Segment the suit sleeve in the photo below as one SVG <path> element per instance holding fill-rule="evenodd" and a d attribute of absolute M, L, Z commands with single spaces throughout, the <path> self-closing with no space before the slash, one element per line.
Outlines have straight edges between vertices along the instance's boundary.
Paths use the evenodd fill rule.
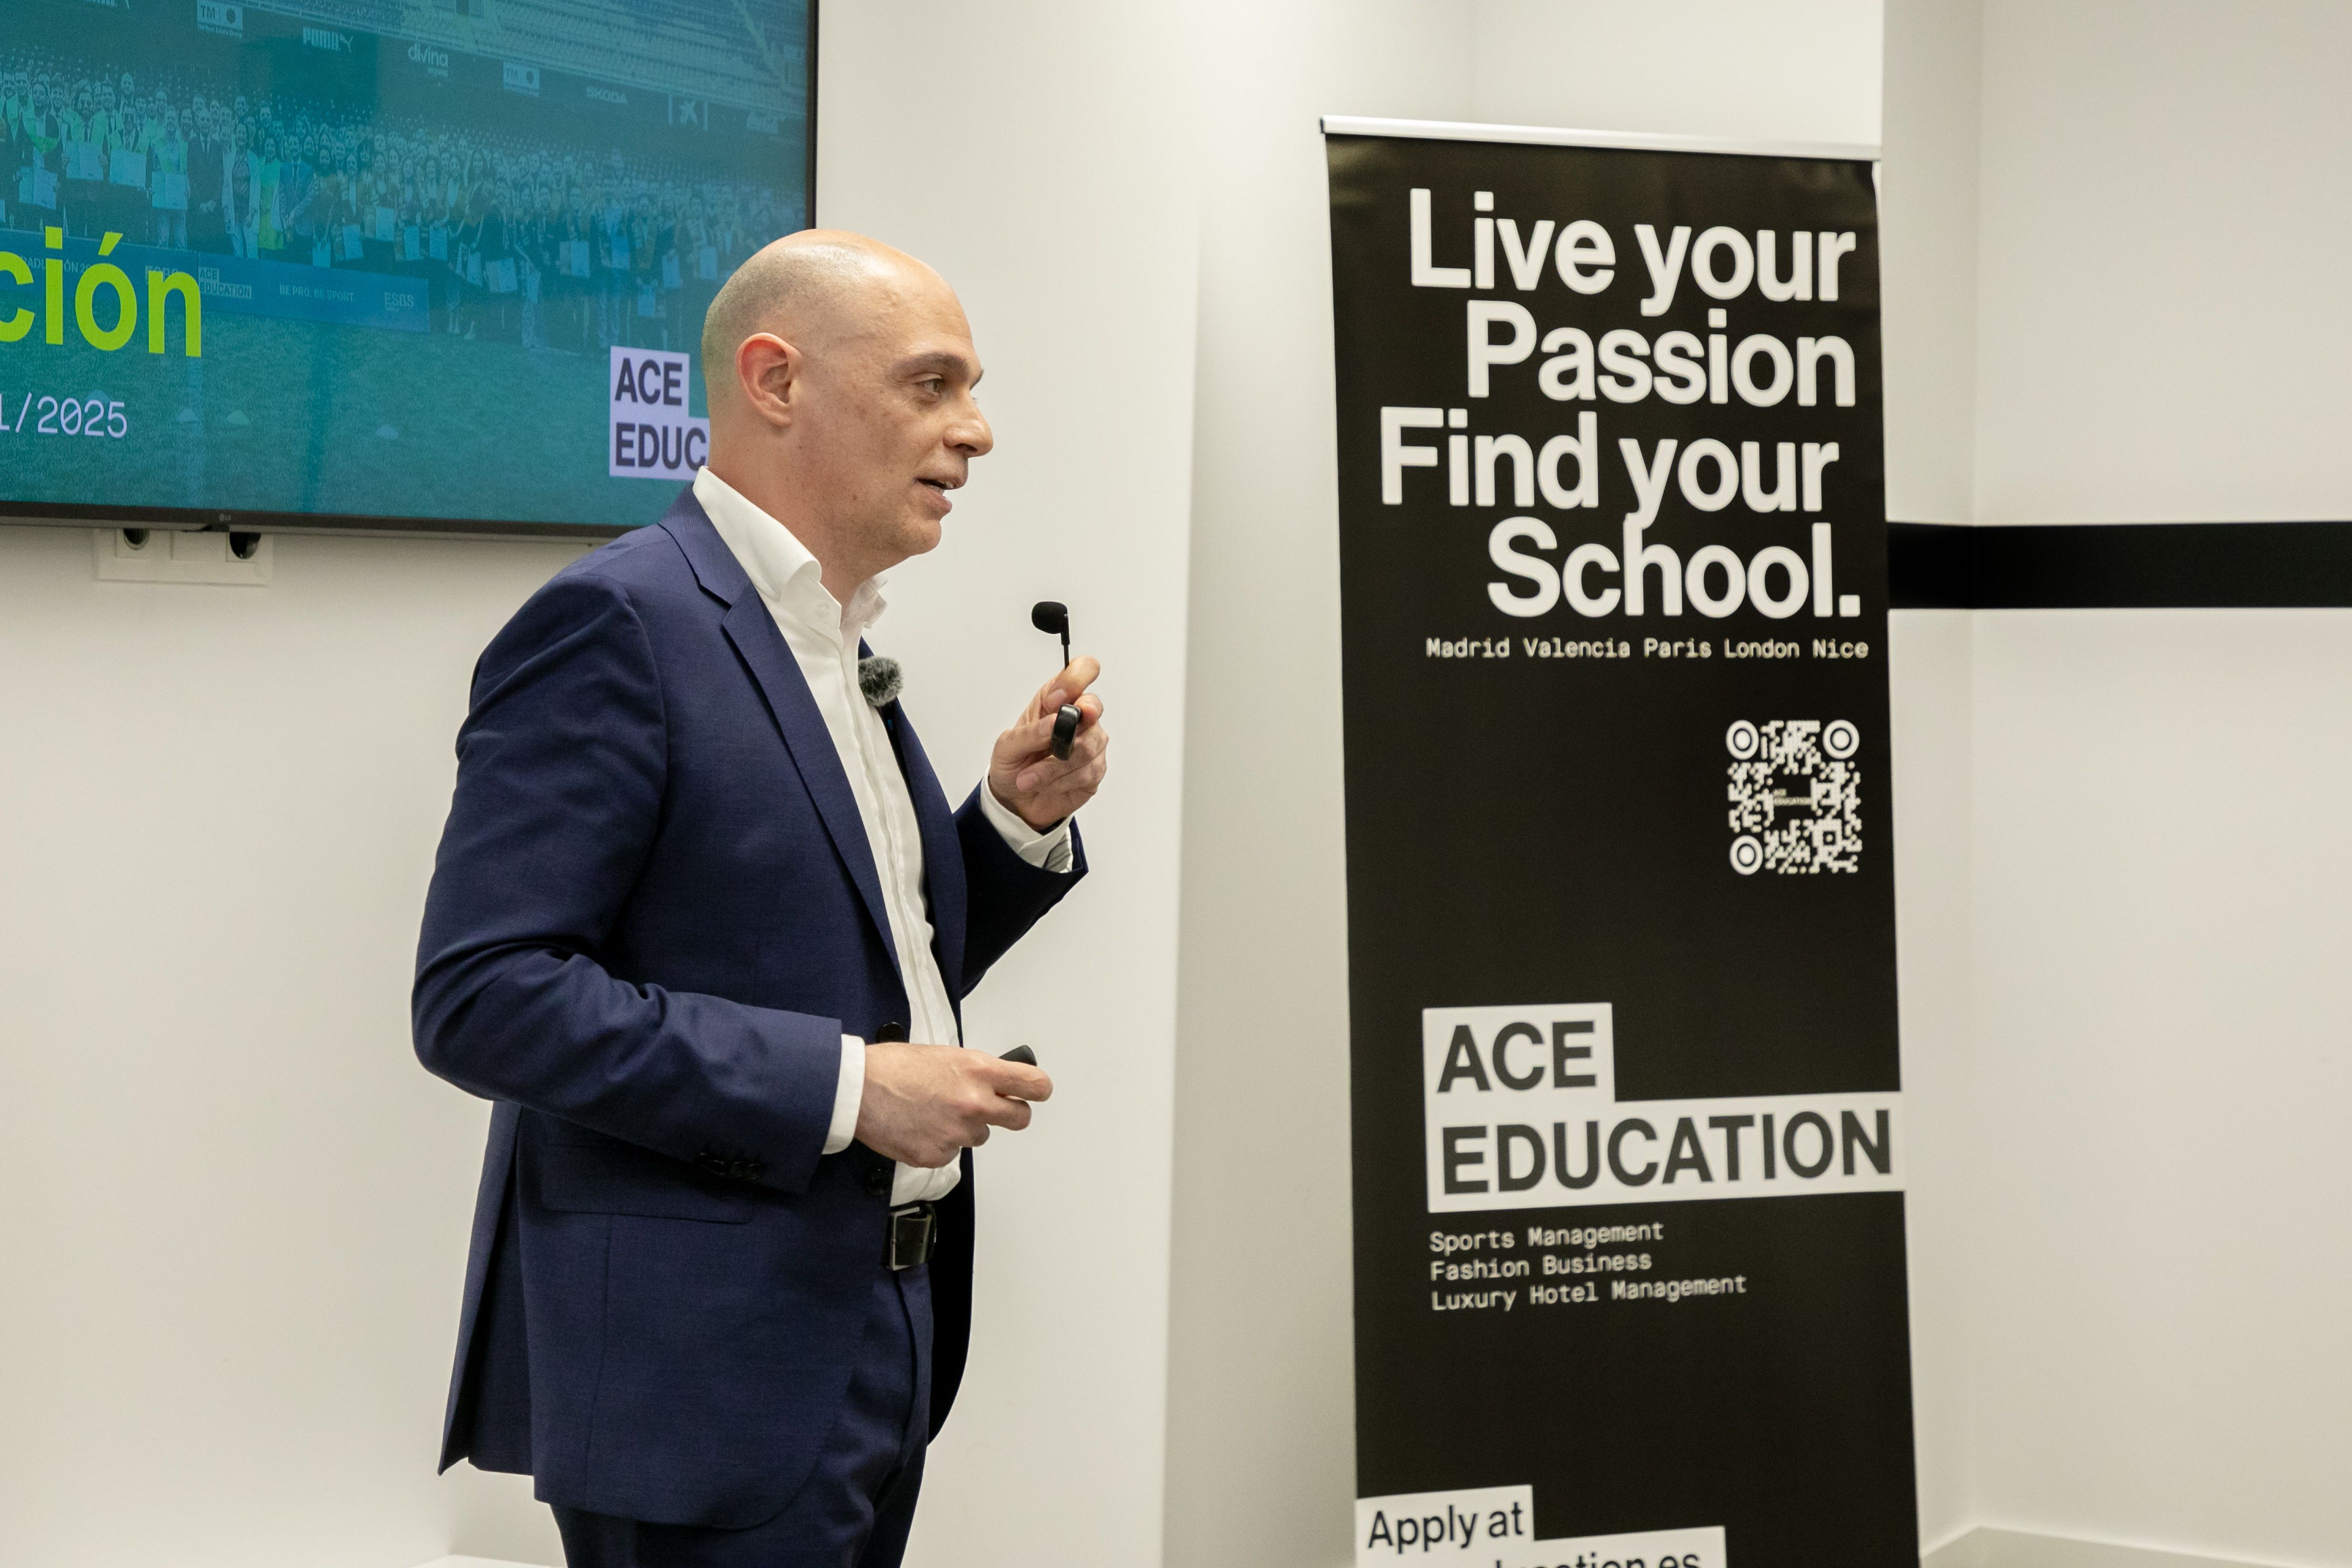
<path fill-rule="evenodd" d="M 804 1188 L 814 1174 L 831 1122 L 842 1047 L 839 1021 L 630 982 L 608 971 L 601 957 L 660 827 L 667 762 L 666 706 L 649 638 L 622 588 L 584 572 L 560 577 L 534 596 L 483 654 L 458 744 L 457 784 L 427 898 L 413 996 L 414 1045 L 425 1068 L 478 1095 L 518 1103 L 650 1149 L 790 1192 Z"/>
<path fill-rule="evenodd" d="M 968 892 L 968 925 L 961 975 L 964 995 L 975 989 L 987 970 L 1085 875 L 1088 867 L 1076 820 L 1069 823 L 1071 857 L 1068 871 L 1057 872 L 1030 864 L 1012 848 L 982 806 L 984 781 L 956 813 L 956 825 L 962 851 Z"/>

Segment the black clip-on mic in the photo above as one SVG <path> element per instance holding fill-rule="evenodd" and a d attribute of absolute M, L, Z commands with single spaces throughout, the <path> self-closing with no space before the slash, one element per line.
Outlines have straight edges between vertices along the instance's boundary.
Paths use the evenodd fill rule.
<path fill-rule="evenodd" d="M 1060 636 L 1066 670 L 1071 662 L 1068 608 L 1060 601 L 1037 601 L 1033 608 L 1033 625 L 1039 631 Z M 1065 704 L 1060 708 L 1053 731 L 1051 745 L 1052 754 L 1058 760 L 1066 760 L 1070 757 L 1076 735 L 1082 720 L 1082 714 L 1075 705 Z"/>

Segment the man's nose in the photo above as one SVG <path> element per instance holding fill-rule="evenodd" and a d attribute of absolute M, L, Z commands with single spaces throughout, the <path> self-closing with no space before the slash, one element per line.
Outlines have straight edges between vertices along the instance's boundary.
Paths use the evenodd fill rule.
<path fill-rule="evenodd" d="M 992 430 L 984 415 L 975 408 L 949 430 L 948 439 L 950 445 L 971 458 L 987 455 L 993 447 Z"/>

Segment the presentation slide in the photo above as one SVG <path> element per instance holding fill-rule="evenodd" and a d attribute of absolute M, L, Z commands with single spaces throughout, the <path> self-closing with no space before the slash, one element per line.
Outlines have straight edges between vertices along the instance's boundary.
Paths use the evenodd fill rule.
<path fill-rule="evenodd" d="M 807 0 L 13 0 L 0 44 L 0 502 L 12 516 L 295 515 L 318 526 L 639 526 L 659 516 L 672 485 L 689 477 L 705 444 L 698 342 L 708 301 L 748 254 L 809 222 L 811 22 Z"/>

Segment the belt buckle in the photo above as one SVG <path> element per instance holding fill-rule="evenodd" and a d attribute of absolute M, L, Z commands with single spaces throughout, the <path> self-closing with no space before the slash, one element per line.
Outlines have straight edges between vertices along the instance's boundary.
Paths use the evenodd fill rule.
<path fill-rule="evenodd" d="M 895 1271 L 929 1263 L 935 1248 L 937 1232 L 936 1208 L 932 1202 L 923 1201 L 897 1207 L 889 1212 L 886 1264 Z"/>

